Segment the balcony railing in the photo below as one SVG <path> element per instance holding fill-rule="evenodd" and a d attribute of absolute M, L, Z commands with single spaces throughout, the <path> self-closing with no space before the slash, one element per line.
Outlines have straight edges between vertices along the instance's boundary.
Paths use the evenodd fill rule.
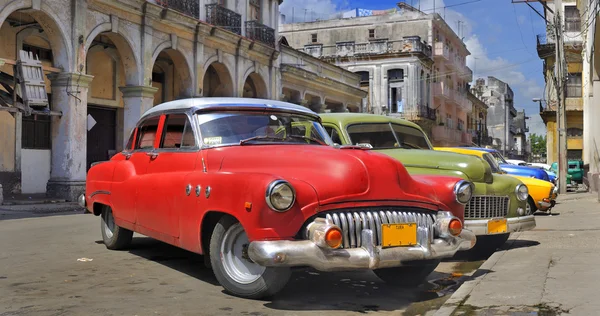
<path fill-rule="evenodd" d="M 418 108 L 418 117 L 429 119 L 435 121 L 436 119 L 436 114 L 435 109 L 429 107 L 424 105 L 419 105 Z"/>
<path fill-rule="evenodd" d="M 241 15 L 218 4 L 207 4 L 206 7 L 207 23 L 211 24 L 215 26 L 223 28 L 232 32 L 236 34 L 241 35 Z"/>
<path fill-rule="evenodd" d="M 403 37 L 402 46 L 401 52 L 421 52 L 428 57 L 432 57 L 432 49 L 430 45 L 428 45 L 422 41 L 420 36 L 407 36 Z"/>
<path fill-rule="evenodd" d="M 450 55 L 448 47 L 442 42 L 436 42 L 434 45 L 435 48 L 434 53 L 435 56 L 440 56 L 446 59 L 446 60 L 450 60 Z"/>
<path fill-rule="evenodd" d="M 267 26 L 256 21 L 248 21 L 245 23 L 246 29 L 246 37 L 252 40 L 257 41 L 272 47 L 275 47 L 275 30 Z"/>
<path fill-rule="evenodd" d="M 199 19 L 199 8 L 198 1 L 190 0 L 155 0 L 158 5 L 171 9 L 192 17 Z"/>
<path fill-rule="evenodd" d="M 451 94 L 448 85 L 447 85 L 442 82 L 435 82 L 434 85 L 433 93 L 434 97 L 439 97 L 450 98 Z"/>
<path fill-rule="evenodd" d="M 379 40 L 377 41 L 372 41 L 368 43 L 361 43 L 354 45 L 354 54 L 381 54 L 390 52 L 393 48 L 393 43 L 391 43 L 386 40 Z"/>
<path fill-rule="evenodd" d="M 305 45 L 304 48 L 304 52 L 314 57 L 319 58 L 323 55 L 323 45 L 321 44 L 314 44 L 312 45 Z"/>

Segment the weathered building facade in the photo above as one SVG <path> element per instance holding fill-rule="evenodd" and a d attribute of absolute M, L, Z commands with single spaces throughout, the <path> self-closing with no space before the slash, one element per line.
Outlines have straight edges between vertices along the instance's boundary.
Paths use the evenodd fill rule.
<path fill-rule="evenodd" d="M 282 59 L 304 60 L 297 52 L 280 49 L 278 41 L 279 0 L 215 1 L 195 1 L 175 0 L 155 2 L 136 0 L 111 1 L 107 0 L 30 0 L 18 1 L 0 0 L 0 68 L 4 103 L 0 103 L 0 178 L 5 196 L 16 193 L 43 193 L 72 200 L 83 191 L 87 169 L 93 162 L 107 159 L 121 148 L 142 113 L 158 103 L 180 98 L 222 96 L 284 99 L 283 84 L 295 85 L 297 91 L 303 91 L 298 103 L 304 103 L 306 76 L 330 76 L 331 85 L 310 86 L 314 94 L 341 105 L 336 110 L 359 106 L 364 94 L 358 87 L 359 76 L 327 64 L 314 62 L 303 70 L 283 72 Z M 50 107 L 54 115 L 24 115 L 13 105 L 13 68 L 20 50 L 32 52 L 43 61 Z M 21 97 L 17 88 L 17 103 Z"/>
<path fill-rule="evenodd" d="M 292 47 L 356 73 L 361 76 L 361 87 L 368 92 L 360 110 L 364 112 L 397 116 L 416 122 L 431 136 L 434 144 L 450 146 L 471 144 L 471 135 L 466 131 L 467 114 L 472 110 L 467 99 L 467 84 L 472 78 L 472 73 L 465 63 L 468 52 L 465 45 L 438 14 L 426 14 L 405 3 L 398 3 L 399 10 L 390 10 L 377 15 L 327 20 L 305 23 L 282 24 L 279 32 L 286 37 Z"/>
<path fill-rule="evenodd" d="M 587 176 L 591 189 L 597 192 L 600 188 L 600 145 L 600 124 L 597 123 L 597 118 L 600 117 L 600 53 L 596 50 L 600 45 L 600 23 L 598 23 L 598 11 L 593 9 L 598 5 L 598 0 L 581 0 L 577 2 L 577 7 L 582 15 L 580 20 L 587 21 L 591 21 L 589 25 L 581 30 L 582 44 L 582 75 L 583 97 L 583 134 L 583 160 L 585 165 L 589 166 L 589 170 Z"/>
<path fill-rule="evenodd" d="M 527 125 L 527 119 L 530 119 L 526 115 L 525 110 L 517 111 L 517 114 L 513 121 L 513 124 L 515 128 L 515 134 L 513 139 L 515 144 L 514 146 L 513 157 L 519 159 L 527 161 L 530 155 L 530 150 L 526 133 L 530 131 Z"/>
<path fill-rule="evenodd" d="M 487 113 L 488 107 L 480 98 L 482 95 L 483 91 L 477 91 L 473 89 L 467 93 L 467 97 L 472 107 L 472 111 L 467 119 L 467 130 L 472 136 L 472 143 L 479 147 L 490 145 L 492 144 L 492 139 L 488 136 L 487 125 Z"/>
<path fill-rule="evenodd" d="M 481 100 L 488 106 L 487 115 L 487 120 L 488 134 L 493 140 L 493 145 L 496 149 L 501 150 L 506 157 L 510 157 L 515 154 L 514 149 L 515 142 L 514 138 L 516 131 L 513 121 L 517 114 L 514 104 L 514 94 L 510 86 L 506 83 L 492 76 L 488 76 L 487 80 L 480 78 L 476 80 L 475 89 L 481 91 Z"/>
<path fill-rule="evenodd" d="M 563 0 L 564 49 L 567 65 L 566 104 L 566 114 L 567 158 L 579 160 L 584 158 L 584 104 L 582 78 L 584 72 L 582 55 L 583 45 L 582 31 L 586 26 L 582 27 L 580 13 L 576 5 L 576 1 Z M 540 115 L 546 125 L 547 135 L 547 163 L 558 162 L 558 138 L 556 121 L 557 97 L 556 88 L 554 83 L 555 53 L 555 36 L 552 28 L 548 28 L 547 34 L 537 35 L 537 49 L 538 55 L 544 62 L 543 71 L 546 83 L 546 87 L 540 108 Z M 544 9 L 545 18 L 550 21 L 554 18 L 554 13 Z M 554 2 L 550 0 L 546 2 L 548 8 L 554 11 Z"/>

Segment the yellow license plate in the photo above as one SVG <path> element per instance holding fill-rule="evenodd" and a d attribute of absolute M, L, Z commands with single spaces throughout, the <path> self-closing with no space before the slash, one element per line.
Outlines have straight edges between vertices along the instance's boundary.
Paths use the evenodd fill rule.
<path fill-rule="evenodd" d="M 506 233 L 507 231 L 507 219 L 494 219 L 488 221 L 488 225 L 487 230 L 488 228 L 488 234 L 493 234 Z"/>
<path fill-rule="evenodd" d="M 382 247 L 412 246 L 417 244 L 417 223 L 405 223 L 403 224 L 382 224 Z"/>

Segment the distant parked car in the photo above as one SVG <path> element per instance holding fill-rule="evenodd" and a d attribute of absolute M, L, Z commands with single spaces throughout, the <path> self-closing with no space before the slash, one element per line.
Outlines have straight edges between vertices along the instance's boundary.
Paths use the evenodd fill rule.
<path fill-rule="evenodd" d="M 342 146 L 358 146 L 369 147 L 376 151 L 390 156 L 402 162 L 411 175 L 442 175 L 457 176 L 474 183 L 473 197 L 465 210 L 465 228 L 476 233 L 478 240 L 476 247 L 480 250 L 493 250 L 505 243 L 511 233 L 535 228 L 535 219 L 531 214 L 527 214 L 527 205 L 528 189 L 521 181 L 506 175 L 493 174 L 491 167 L 481 158 L 465 155 L 434 150 L 426 134 L 417 124 L 402 119 L 380 115 L 356 113 L 325 113 L 320 115 L 323 121 L 323 125 L 334 141 Z"/>
<path fill-rule="evenodd" d="M 527 166 L 538 168 L 542 169 L 543 170 L 548 174 L 550 182 L 551 182 L 556 185 L 558 185 L 557 179 L 557 175 L 552 169 L 550 165 L 542 163 L 527 163 Z"/>
<path fill-rule="evenodd" d="M 525 166 L 528 164 L 525 161 L 521 160 L 510 159 L 506 159 L 506 160 L 509 164 Z"/>
<path fill-rule="evenodd" d="M 446 176 L 411 176 L 400 162 L 385 155 L 357 146 L 336 148 L 321 123 L 318 115 L 302 106 L 270 100 L 233 98 L 198 98 L 179 100 L 157 105 L 143 114 L 123 151 L 108 161 L 94 164 L 88 172 L 85 195 L 80 198 L 80 204 L 101 218 L 102 239 L 108 249 L 124 249 L 131 243 L 134 231 L 190 251 L 205 255 L 219 283 L 230 293 L 244 298 L 260 298 L 273 295 L 282 289 L 290 278 L 290 267 L 307 266 L 323 271 L 372 269 L 375 274 L 388 283 L 413 286 L 423 281 L 436 267 L 442 259 L 454 256 L 457 251 L 472 249 L 476 241 L 475 234 L 463 228 L 464 207 L 471 200 L 473 184 L 458 177 Z"/>
<path fill-rule="evenodd" d="M 551 210 L 555 205 L 558 194 L 557 187 L 553 184 L 549 182 L 531 177 L 513 175 L 509 175 L 523 182 L 527 186 L 529 193 L 527 209 L 527 214 L 532 214 L 538 211 L 546 212 Z M 506 174 L 500 167 L 495 159 L 491 155 L 489 152 L 478 150 L 474 150 L 470 148 L 447 148 L 444 147 L 435 149 L 438 150 L 454 152 L 477 156 L 482 158 L 489 163 L 495 173 L 502 174 Z"/>
<path fill-rule="evenodd" d="M 567 165 L 568 163 L 567 172 L 567 185 L 577 186 L 577 184 L 582 184 L 584 179 L 584 165 L 582 160 L 568 160 Z M 551 167 L 554 172 L 558 174 L 558 166 L 557 162 L 553 162 Z"/>
<path fill-rule="evenodd" d="M 543 170 L 534 167 L 514 165 L 507 162 L 500 152 L 495 149 L 487 148 L 473 147 L 469 147 L 469 149 L 479 150 L 484 151 L 491 153 L 493 158 L 497 161 L 502 170 L 511 175 L 515 175 L 529 177 L 533 177 L 541 180 L 550 181 L 548 174 Z"/>

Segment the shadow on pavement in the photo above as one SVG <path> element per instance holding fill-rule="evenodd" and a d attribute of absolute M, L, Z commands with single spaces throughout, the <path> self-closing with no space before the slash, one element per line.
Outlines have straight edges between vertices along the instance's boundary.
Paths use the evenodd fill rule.
<path fill-rule="evenodd" d="M 281 292 L 269 299 L 261 301 L 264 306 L 273 310 L 292 311 L 328 311 L 333 310 L 364 313 L 376 311 L 396 311 L 404 309 L 415 302 L 424 301 L 439 297 L 435 292 L 448 286 L 425 282 L 417 287 L 409 288 L 404 288 L 387 285 L 382 281 L 371 271 L 333 272 L 327 273 L 308 268 L 295 268 L 288 284 Z M 135 236 L 128 252 L 136 256 L 155 262 L 204 282 L 219 286 L 217 281 L 211 269 L 204 267 L 204 257 L 150 238 Z M 453 278 L 452 274 L 435 271 L 428 277 L 428 281 Z M 230 296 L 223 289 L 223 295 Z M 98 244 L 104 244 L 99 239 Z"/>
<path fill-rule="evenodd" d="M 534 216 L 558 216 L 561 214 L 556 212 L 549 213 L 551 212 L 541 212 L 537 211 L 539 212 L 534 213 Z"/>
<path fill-rule="evenodd" d="M 148 237 L 134 237 L 128 252 L 132 254 L 163 265 L 167 267 L 186 274 L 192 277 L 214 285 L 219 285 L 211 270 L 204 265 L 204 257 L 202 256 L 162 242 Z M 97 243 L 103 244 L 103 241 L 97 241 Z"/>
<path fill-rule="evenodd" d="M 522 248 L 526 248 L 535 246 L 540 245 L 540 242 L 536 241 L 528 240 L 524 240 L 519 239 L 515 240 L 510 240 L 505 244 L 503 245 L 502 250 L 506 250 Z"/>
<path fill-rule="evenodd" d="M 370 271 L 344 272 L 332 272 L 328 273 L 316 271 L 311 269 L 303 269 L 294 272 L 290 281 L 284 290 L 274 297 L 272 301 L 264 304 L 264 306 L 275 310 L 294 311 L 328 311 L 332 310 L 364 313 L 380 311 L 396 311 L 401 310 L 416 302 L 427 301 L 440 297 L 436 292 L 441 286 L 427 282 L 412 288 L 397 287 L 386 284 L 378 278 Z M 452 274 L 436 272 L 429 275 L 428 280 L 450 278 Z"/>

